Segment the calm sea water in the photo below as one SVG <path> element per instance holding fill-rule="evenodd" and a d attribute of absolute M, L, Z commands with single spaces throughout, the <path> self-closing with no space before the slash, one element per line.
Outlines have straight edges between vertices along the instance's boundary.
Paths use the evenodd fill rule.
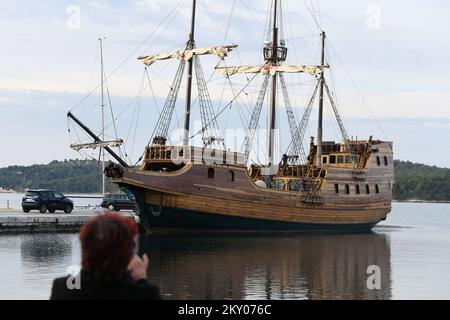
<path fill-rule="evenodd" d="M 392 214 L 370 234 L 356 235 L 319 235 L 200 237 L 162 237 L 148 236 L 139 238 L 139 251 L 148 253 L 150 257 L 149 280 L 160 287 L 162 293 L 166 299 L 450 299 L 450 204 L 394 203 Z M 24 235 L 0 235 L 0 274 L 2 278 L 0 289 L 0 299 L 48 299 L 52 281 L 55 277 L 64 276 L 69 265 L 80 265 L 80 248 L 77 234 L 28 234 Z M 367 289 L 367 268 L 372 265 L 378 266 L 380 271 L 380 289 Z"/>

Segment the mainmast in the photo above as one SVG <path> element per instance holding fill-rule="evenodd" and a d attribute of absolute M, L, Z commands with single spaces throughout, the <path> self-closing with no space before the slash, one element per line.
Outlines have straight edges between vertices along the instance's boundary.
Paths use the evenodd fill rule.
<path fill-rule="evenodd" d="M 101 70 L 101 97 L 102 119 L 102 131 L 101 140 L 105 142 L 105 113 L 104 92 L 104 71 L 103 50 L 103 38 L 98 38 L 98 39 L 100 43 L 100 48 Z M 105 178 L 106 180 L 105 173 L 105 155 L 104 148 L 100 147 L 102 167 L 102 194 L 105 195 Z"/>
<path fill-rule="evenodd" d="M 193 58 L 189 58 L 188 63 L 187 84 L 186 93 L 185 111 L 184 120 L 184 132 L 183 145 L 186 149 L 189 145 L 190 116 L 191 108 L 192 85 L 193 67 Z M 186 50 L 190 50 L 194 49 L 195 43 L 194 37 L 195 29 L 196 2 L 196 0 L 193 0 L 192 12 L 191 25 L 191 29 L 186 47 Z"/>
<path fill-rule="evenodd" d="M 319 99 L 318 123 L 317 140 L 316 164 L 319 168 L 322 164 L 322 152 L 323 130 L 323 111 L 324 89 L 324 85 L 325 81 L 323 72 L 320 74 Z M 324 31 L 322 31 L 321 36 L 322 43 L 321 60 L 321 66 L 325 68 L 325 43 L 326 35 Z"/>
<path fill-rule="evenodd" d="M 278 0 L 273 0 L 273 14 L 272 37 L 272 42 L 265 45 L 264 50 L 264 56 L 266 63 L 272 66 L 278 66 L 281 62 L 286 60 L 287 50 L 283 43 L 278 47 L 278 34 L 279 30 L 278 25 L 280 23 L 277 19 L 279 9 L 281 14 L 281 5 L 278 10 Z M 269 115 L 268 127 L 269 133 L 268 156 L 268 166 L 271 166 L 274 162 L 274 139 L 276 115 L 276 104 L 277 82 L 277 71 L 272 75 L 271 80 L 272 88 L 268 115 Z"/>

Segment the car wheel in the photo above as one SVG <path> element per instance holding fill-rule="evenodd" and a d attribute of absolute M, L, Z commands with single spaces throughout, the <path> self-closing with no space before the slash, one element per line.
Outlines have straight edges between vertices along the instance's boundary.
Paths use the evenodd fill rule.
<path fill-rule="evenodd" d="M 47 210 L 51 213 L 54 213 L 55 211 L 55 209 L 49 209 Z"/>
<path fill-rule="evenodd" d="M 71 205 L 67 205 L 64 210 L 65 213 L 67 214 L 71 213 L 73 209 Z"/>
<path fill-rule="evenodd" d="M 109 204 L 107 208 L 108 208 L 109 211 L 116 211 L 116 209 L 114 205 L 115 204 Z"/>
<path fill-rule="evenodd" d="M 42 205 L 39 209 L 40 213 L 46 213 L 47 209 L 48 208 L 44 205 Z"/>
<path fill-rule="evenodd" d="M 31 210 L 29 209 L 23 208 L 23 210 L 26 214 L 27 213 Z"/>

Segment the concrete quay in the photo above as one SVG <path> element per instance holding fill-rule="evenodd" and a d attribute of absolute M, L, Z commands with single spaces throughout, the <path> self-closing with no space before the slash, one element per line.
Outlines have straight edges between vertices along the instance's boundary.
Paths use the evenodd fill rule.
<path fill-rule="evenodd" d="M 28 213 L 18 210 L 0 210 L 0 233 L 20 233 L 43 232 L 75 232 L 79 231 L 80 227 L 90 219 L 105 212 L 104 210 L 75 210 L 68 214 L 57 211 L 54 213 L 47 213 L 43 214 L 36 211 L 32 211 Z M 124 211 L 119 213 L 125 216 L 133 217 L 134 213 L 130 211 Z"/>

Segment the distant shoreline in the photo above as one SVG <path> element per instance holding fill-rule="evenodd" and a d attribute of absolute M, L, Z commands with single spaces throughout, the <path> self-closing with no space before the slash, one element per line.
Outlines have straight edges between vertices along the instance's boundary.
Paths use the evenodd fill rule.
<path fill-rule="evenodd" d="M 433 203 L 446 204 L 450 204 L 450 201 L 427 200 L 414 199 L 410 200 L 397 200 L 393 199 L 392 202 L 399 203 Z M 95 198 L 101 197 L 101 193 L 77 193 L 63 192 L 63 194 L 70 196 L 81 197 L 85 196 L 88 198 L 92 196 L 95 196 Z M 0 192 L 0 195 L 15 194 L 22 194 L 25 192 L 15 191 L 13 192 Z"/>
<path fill-rule="evenodd" d="M 449 204 L 450 202 L 450 201 L 446 201 L 428 200 L 392 200 L 392 202 L 405 203 L 432 203 Z"/>

